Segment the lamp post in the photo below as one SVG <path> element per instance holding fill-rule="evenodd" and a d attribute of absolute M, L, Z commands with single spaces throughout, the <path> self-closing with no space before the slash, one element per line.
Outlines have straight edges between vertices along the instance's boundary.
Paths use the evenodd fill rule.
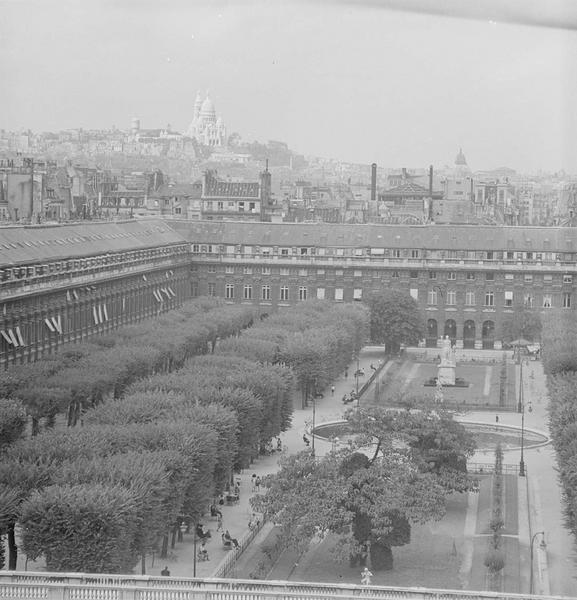
<path fill-rule="evenodd" d="M 195 523 L 193 531 L 193 577 L 196 577 L 197 567 L 197 533 L 196 528 L 197 530 L 197 524 Z M 184 527 L 183 534 L 186 529 L 186 524 L 183 523 L 181 526 L 181 531 Z"/>
<path fill-rule="evenodd" d="M 313 394 L 313 401 L 312 422 L 311 434 L 312 440 L 312 453 L 313 459 L 315 456 L 315 435 L 314 431 L 315 429 L 316 407 L 316 399 Z"/>
<path fill-rule="evenodd" d="M 546 548 L 546 545 L 544 537 L 545 533 L 544 531 L 539 531 L 541 532 L 537 532 L 532 536 L 530 546 L 530 594 L 533 594 L 533 562 L 534 554 L 533 545 L 535 540 L 538 535 L 542 535 L 543 538 L 540 544 L 540 548 Z"/>
<path fill-rule="evenodd" d="M 525 411 L 523 395 L 523 388 L 522 371 L 523 365 L 521 360 L 520 367 L 520 375 L 519 394 L 518 409 L 521 413 L 522 417 L 521 422 L 521 456 L 519 466 L 519 476 L 524 477 L 525 475 L 524 450 L 524 413 Z"/>

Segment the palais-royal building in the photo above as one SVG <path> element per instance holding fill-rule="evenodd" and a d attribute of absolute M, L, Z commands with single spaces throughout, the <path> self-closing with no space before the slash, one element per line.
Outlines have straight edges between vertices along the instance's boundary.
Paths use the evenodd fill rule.
<path fill-rule="evenodd" d="M 184 300 L 197 295 L 219 296 L 230 302 L 257 304 L 263 313 L 313 298 L 339 302 L 359 301 L 393 287 L 405 291 L 417 300 L 426 322 L 426 346 L 436 346 L 439 337 L 447 334 L 461 348 L 500 348 L 500 328 L 506 315 L 522 305 L 545 311 L 553 307 L 575 311 L 575 284 L 577 276 L 577 228 L 555 228 L 450 225 L 304 224 L 230 221 L 165 221 L 152 219 L 127 222 L 21 226 L 0 229 L 0 364 L 33 360 L 63 342 L 74 341 L 155 315 L 180 305 Z"/>

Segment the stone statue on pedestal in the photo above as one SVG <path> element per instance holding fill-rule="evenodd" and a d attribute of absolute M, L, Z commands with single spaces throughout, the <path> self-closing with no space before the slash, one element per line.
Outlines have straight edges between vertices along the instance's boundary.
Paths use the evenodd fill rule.
<path fill-rule="evenodd" d="M 447 335 L 442 341 L 442 346 L 441 361 L 438 367 L 438 371 L 437 378 L 441 385 L 445 385 L 454 386 L 456 378 L 455 371 L 456 373 L 456 364 L 455 351 L 451 344 L 451 341 Z"/>

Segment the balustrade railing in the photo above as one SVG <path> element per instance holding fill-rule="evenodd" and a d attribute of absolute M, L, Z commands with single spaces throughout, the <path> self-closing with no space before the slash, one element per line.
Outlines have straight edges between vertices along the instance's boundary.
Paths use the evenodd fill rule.
<path fill-rule="evenodd" d="M 535 600 L 568 600 L 558 596 L 541 596 L 498 592 L 445 590 L 441 589 L 373 586 L 361 586 L 350 584 L 335 585 L 331 584 L 229 579 L 186 579 L 161 577 L 51 573 L 0 572 L 0 598 L 7 600 L 227 600 L 326 600 L 333 597 L 342 600 Z"/>

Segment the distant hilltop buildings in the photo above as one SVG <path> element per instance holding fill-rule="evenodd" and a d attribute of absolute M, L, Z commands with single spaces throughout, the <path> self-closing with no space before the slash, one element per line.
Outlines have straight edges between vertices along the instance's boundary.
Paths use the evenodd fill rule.
<path fill-rule="evenodd" d="M 577 226 L 577 178 L 562 173 L 521 175 L 506 167 L 488 171 L 471 170 L 461 147 L 452 163 L 441 168 L 393 169 L 296 154 L 281 140 L 243 142 L 238 132 L 228 137 L 224 120 L 217 112 L 211 97 L 197 92 L 190 123 L 185 132 L 175 131 L 169 124 L 161 128 L 141 128 L 140 118 L 132 118 L 130 128 L 101 130 L 74 129 L 44 133 L 0 131 L 0 224 L 150 216 L 194 220 L 232 220 L 391 224 L 548 225 Z"/>

